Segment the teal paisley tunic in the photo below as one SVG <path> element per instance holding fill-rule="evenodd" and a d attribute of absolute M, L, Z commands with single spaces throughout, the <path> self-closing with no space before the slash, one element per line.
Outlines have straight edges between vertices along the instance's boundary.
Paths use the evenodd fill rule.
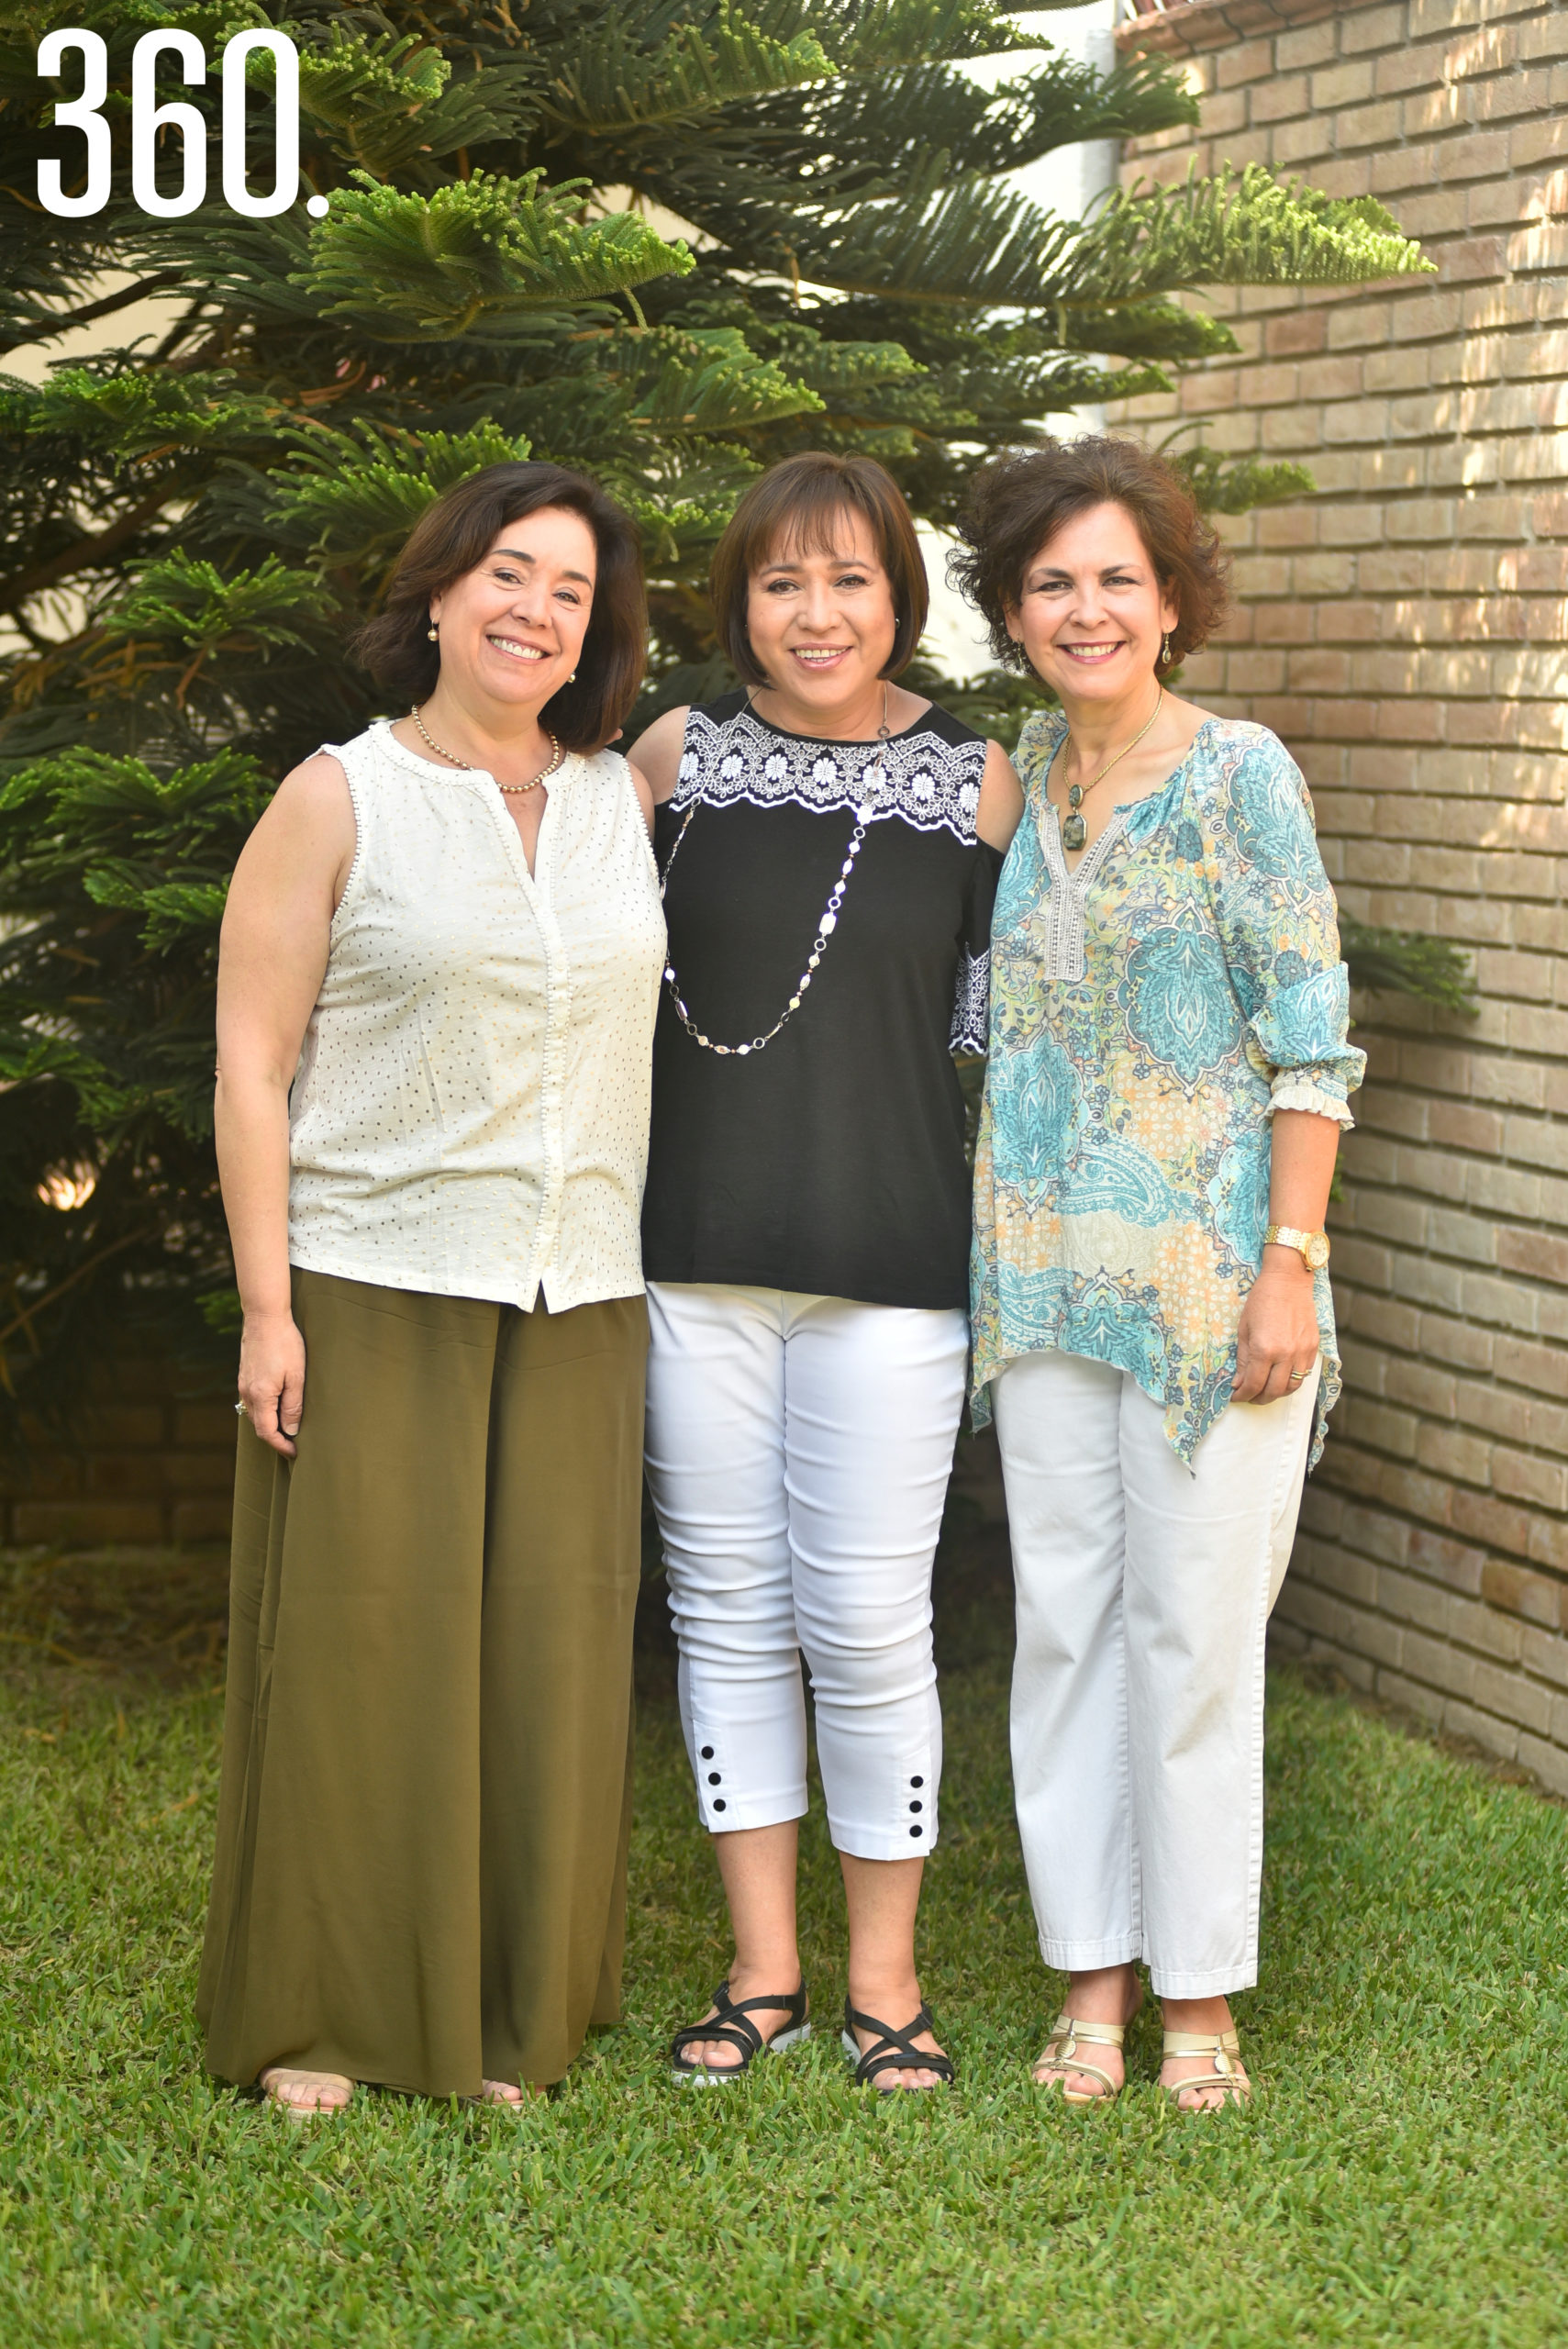
<path fill-rule="evenodd" d="M 1070 873 L 1044 781 L 1066 721 L 1047 711 L 1027 724 L 1016 752 L 1027 809 L 1000 875 L 992 930 L 990 1053 L 977 1147 L 972 1280 L 974 1422 L 989 1420 L 991 1382 L 1020 1355 L 1055 1348 L 1117 1365 L 1163 1407 L 1166 1437 L 1186 1462 L 1229 1398 L 1240 1307 L 1259 1267 L 1269 1200 L 1271 1113 L 1281 1108 L 1316 1112 L 1348 1126 L 1347 1093 L 1362 1082 L 1365 1055 L 1347 1043 L 1348 989 L 1331 889 L 1317 845 L 1311 803 L 1299 770 L 1274 735 L 1254 723 L 1210 717 L 1162 790 L 1121 807 Z M 1315 1281 L 1323 1362 L 1313 1461 L 1340 1382 L 1330 1286 L 1324 1272 Z"/>

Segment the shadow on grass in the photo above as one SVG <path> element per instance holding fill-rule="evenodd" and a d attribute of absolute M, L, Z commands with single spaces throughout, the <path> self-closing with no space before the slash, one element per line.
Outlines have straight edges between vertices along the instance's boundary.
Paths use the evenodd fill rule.
<path fill-rule="evenodd" d="M 299 2130 L 206 2079 L 190 2009 L 216 1797 L 224 1561 L 211 1553 L 12 1558 L 0 1575 L 6 1688 L 0 1692 L 0 2341 L 36 2349 L 1556 2349 L 1568 2298 L 1563 2081 L 1568 2073 L 1568 1815 L 1284 1673 L 1271 1684 L 1263 1980 L 1239 2010 L 1261 2092 L 1253 2110 L 1184 2122 L 1157 2099 L 1153 2021 L 1133 2032 L 1129 2090 L 1112 2110 L 1071 2117 L 1029 2090 L 1027 2069 L 1060 1987 L 1038 1963 L 1012 1820 L 1005 1722 L 1010 1625 L 1005 1541 L 974 1496 L 956 1494 L 937 1579 L 949 1770 L 922 1920 L 924 1986 L 962 2068 L 955 2094 L 878 2101 L 850 2087 L 828 2024 L 842 1987 L 842 1899 L 817 1798 L 802 1837 L 803 1954 L 824 2029 L 735 2089 L 679 2092 L 667 2081 L 667 2035 L 728 1957 L 711 1858 L 693 1816 L 662 1585 L 647 1586 L 639 1631 L 639 1762 L 624 2024 L 595 2039 L 556 2099 L 514 2117 L 366 2094 L 339 2122 Z"/>

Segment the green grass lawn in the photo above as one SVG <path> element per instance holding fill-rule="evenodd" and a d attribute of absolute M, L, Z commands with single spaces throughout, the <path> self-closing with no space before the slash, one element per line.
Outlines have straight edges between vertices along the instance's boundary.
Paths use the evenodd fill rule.
<path fill-rule="evenodd" d="M 1217 2120 L 1175 2116 L 1155 2094 L 1153 2023 L 1134 2027 L 1131 2087 L 1113 2110 L 1071 2114 L 1031 2091 L 1026 2074 L 1057 1991 L 1036 1957 L 1009 1806 L 1006 1746 L 1006 1615 L 994 1563 L 951 1569 L 942 1625 L 948 1742 L 943 1842 L 927 1877 L 924 1983 L 962 2076 L 954 2095 L 878 2100 L 850 2087 L 832 2029 L 732 2091 L 676 2091 L 662 2054 L 671 2026 L 694 2015 L 726 1959 L 710 1860 L 692 1816 L 664 1642 L 646 1639 L 626 2025 L 594 2041 L 560 2096 L 518 2116 L 364 2094 L 339 2122 L 301 2128 L 203 2077 L 191 2009 L 216 1788 L 219 1597 L 212 1561 L 15 1563 L 1 1595 L 6 2125 L 0 2132 L 0 2342 L 13 2349 L 92 2342 L 172 2349 L 284 2343 L 682 2344 L 1088 2344 L 1552 2343 L 1568 2332 L 1568 1812 L 1284 1675 L 1272 1692 L 1264 1982 L 1238 2004 L 1257 2104 Z M 804 1842 L 807 1968 L 821 2017 L 843 1996 L 836 1870 L 817 1814 Z"/>

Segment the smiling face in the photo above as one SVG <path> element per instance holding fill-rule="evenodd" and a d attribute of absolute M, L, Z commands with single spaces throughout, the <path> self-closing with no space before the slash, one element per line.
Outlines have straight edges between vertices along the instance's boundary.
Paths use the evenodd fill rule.
<path fill-rule="evenodd" d="M 562 507 L 544 507 L 503 527 L 480 564 L 430 601 L 431 618 L 439 623 L 441 681 L 473 702 L 490 698 L 510 707 L 539 706 L 565 684 L 577 662 L 591 614 L 596 569 L 596 548 L 593 531 L 583 516 Z"/>
<path fill-rule="evenodd" d="M 1094 507 L 1062 526 L 1026 566 L 1018 602 L 1006 612 L 1008 633 L 1020 644 L 1036 673 L 1067 702 L 1115 702 L 1151 680 L 1164 633 L 1177 625 L 1177 607 L 1162 590 L 1136 524 L 1125 507 L 1108 502 Z"/>
<path fill-rule="evenodd" d="M 876 684 L 893 654 L 897 625 L 891 585 L 870 521 L 862 515 L 841 510 L 828 525 L 829 551 L 817 551 L 785 540 L 778 544 L 750 579 L 746 625 L 751 651 L 776 691 L 810 709 L 840 707 Z"/>

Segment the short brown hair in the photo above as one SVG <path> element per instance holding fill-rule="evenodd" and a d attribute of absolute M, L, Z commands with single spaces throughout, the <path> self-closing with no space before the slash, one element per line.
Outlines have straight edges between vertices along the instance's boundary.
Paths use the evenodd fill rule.
<path fill-rule="evenodd" d="M 429 600 L 479 566 L 503 528 L 539 510 L 561 507 L 581 515 L 595 538 L 597 574 L 575 681 L 562 685 L 545 706 L 540 718 L 567 748 L 584 752 L 599 749 L 620 729 L 640 686 L 646 658 L 646 610 L 639 538 L 631 518 L 590 477 L 545 462 L 509 462 L 487 467 L 438 496 L 420 517 L 395 562 L 382 610 L 361 629 L 349 649 L 379 686 L 421 702 L 433 691 L 439 673 L 439 646 L 428 639 Z"/>
<path fill-rule="evenodd" d="M 1177 624 L 1169 631 L 1170 657 L 1155 664 L 1162 674 L 1206 643 L 1225 616 L 1229 602 L 1229 558 L 1179 471 L 1138 441 L 1109 436 L 1086 436 L 1070 443 L 1054 441 L 996 460 L 976 474 L 956 531 L 966 551 L 949 558 L 949 580 L 979 609 L 988 625 L 993 651 L 1006 664 L 1027 667 L 1027 654 L 1007 632 L 1007 613 L 1018 608 L 1029 564 L 1068 521 L 1101 504 L 1119 505 L 1135 524 L 1163 591 L 1177 606 Z"/>
<path fill-rule="evenodd" d="M 894 646 L 881 674 L 894 678 L 909 663 L 924 630 L 929 607 L 929 583 L 912 517 L 898 486 L 882 466 L 870 457 L 806 451 L 774 463 L 747 490 L 719 540 L 711 562 L 710 585 L 719 646 L 745 682 L 759 686 L 770 683 L 751 650 L 746 626 L 750 583 L 782 544 L 793 543 L 803 551 L 832 553 L 831 526 L 840 513 L 859 514 L 870 523 L 892 591 L 895 622 Z"/>

